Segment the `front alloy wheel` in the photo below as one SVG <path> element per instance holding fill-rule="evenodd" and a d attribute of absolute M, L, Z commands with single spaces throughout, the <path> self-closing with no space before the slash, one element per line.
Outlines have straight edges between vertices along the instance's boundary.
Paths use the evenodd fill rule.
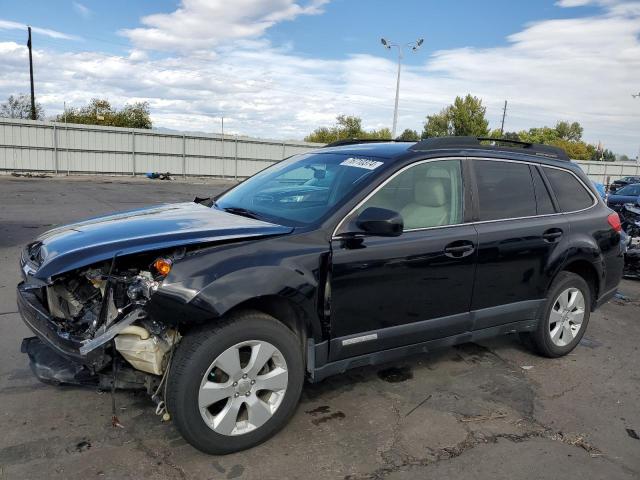
<path fill-rule="evenodd" d="M 203 377 L 200 386 L 198 401 L 201 415 L 208 426 L 216 432 L 223 435 L 242 435 L 262 426 L 273 416 L 280 406 L 285 395 L 288 382 L 287 364 L 281 352 L 269 342 L 257 340 L 249 340 L 235 345 L 227 349 L 214 360 Z"/>
<path fill-rule="evenodd" d="M 176 349 L 167 380 L 167 407 L 175 425 L 186 440 L 197 449 L 209 454 L 226 454 L 246 449 L 265 441 L 283 427 L 295 411 L 303 387 L 305 366 L 301 339 L 289 328 L 271 316 L 258 311 L 243 311 L 186 332 Z"/>

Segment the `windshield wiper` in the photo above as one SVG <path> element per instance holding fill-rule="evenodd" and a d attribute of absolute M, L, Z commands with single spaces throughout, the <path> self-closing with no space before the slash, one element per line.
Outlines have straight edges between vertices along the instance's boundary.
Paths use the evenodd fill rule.
<path fill-rule="evenodd" d="M 226 207 L 221 209 L 224 211 L 233 214 L 243 216 L 254 219 L 260 219 L 258 214 L 250 210 L 244 208 L 238 207 Z"/>

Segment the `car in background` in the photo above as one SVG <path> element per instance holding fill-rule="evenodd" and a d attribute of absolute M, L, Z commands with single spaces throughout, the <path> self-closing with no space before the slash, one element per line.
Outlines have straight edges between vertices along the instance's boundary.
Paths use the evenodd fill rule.
<path fill-rule="evenodd" d="M 614 210 L 618 210 L 625 204 L 638 204 L 640 197 L 640 183 L 625 186 L 612 193 L 609 194 L 607 201 L 608 206 Z"/>
<path fill-rule="evenodd" d="M 620 179 L 613 181 L 609 187 L 609 192 L 611 193 L 616 192 L 627 185 L 640 183 L 640 176 L 627 176 Z"/>
<path fill-rule="evenodd" d="M 606 188 L 603 184 L 598 182 L 592 181 L 592 183 L 596 189 L 598 193 L 602 199 L 606 199 Z"/>

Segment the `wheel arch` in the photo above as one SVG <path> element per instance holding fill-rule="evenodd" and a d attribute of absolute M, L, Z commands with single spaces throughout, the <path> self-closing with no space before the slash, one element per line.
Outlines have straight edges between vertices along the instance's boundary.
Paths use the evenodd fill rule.
<path fill-rule="evenodd" d="M 306 342 L 307 338 L 313 338 L 313 328 L 312 323 L 306 314 L 303 308 L 287 298 L 275 295 L 266 295 L 248 299 L 236 305 L 223 314 L 226 316 L 230 316 L 242 311 L 252 310 L 264 313 L 273 317 L 293 331 L 300 340 L 303 351 L 306 349 Z"/>
<path fill-rule="evenodd" d="M 600 291 L 600 281 L 601 275 L 594 263 L 584 259 L 579 258 L 567 261 L 558 272 L 554 275 L 554 279 L 562 271 L 574 273 L 584 279 L 590 288 L 591 298 L 591 309 L 595 308 Z"/>

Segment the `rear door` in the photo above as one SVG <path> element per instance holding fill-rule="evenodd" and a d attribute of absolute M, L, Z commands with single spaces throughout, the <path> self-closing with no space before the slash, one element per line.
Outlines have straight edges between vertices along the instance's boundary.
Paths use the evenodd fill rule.
<path fill-rule="evenodd" d="M 548 268 L 562 248 L 567 239 L 569 226 L 558 212 L 549 192 L 548 184 L 536 165 L 518 161 L 500 160 L 471 159 L 470 164 L 475 186 L 476 227 L 478 234 L 478 256 L 471 307 L 474 331 L 518 321 L 534 320 L 546 293 Z"/>

